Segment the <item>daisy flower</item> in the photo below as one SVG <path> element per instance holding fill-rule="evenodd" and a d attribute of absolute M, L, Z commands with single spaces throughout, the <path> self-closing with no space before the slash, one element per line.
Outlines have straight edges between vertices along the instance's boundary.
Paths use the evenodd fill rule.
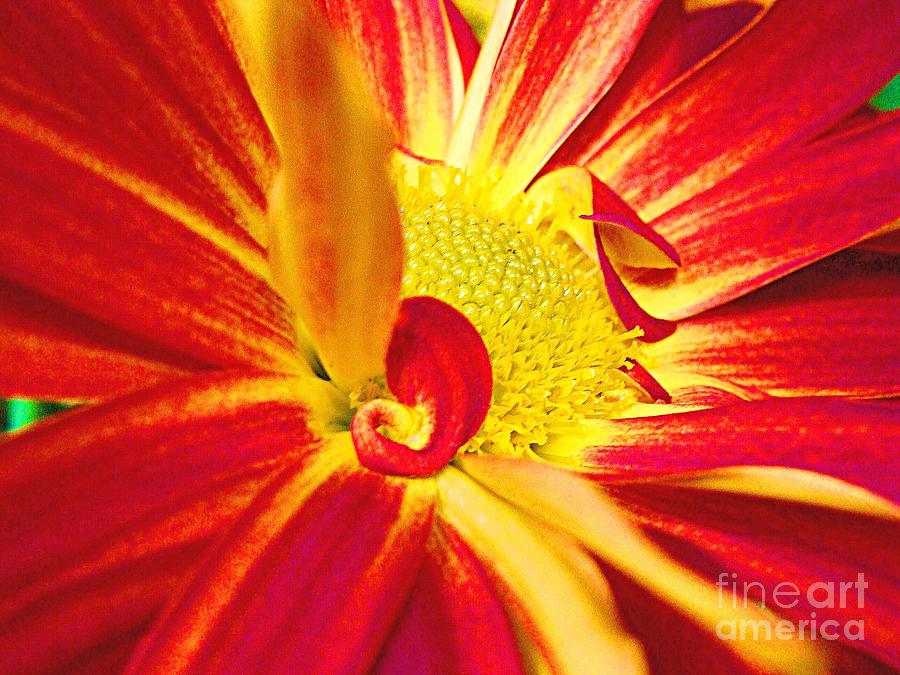
<path fill-rule="evenodd" d="M 884 670 L 897 666 L 897 405 L 898 392 L 896 237 L 900 119 L 863 105 L 897 70 L 897 3 L 779 0 L 767 7 L 658 0 L 500 0 L 480 45 L 455 6 L 446 0 L 110 2 L 32 0 L 0 10 L 0 394 L 83 404 L 0 441 L 0 670 L 7 672 L 634 672 Z"/>

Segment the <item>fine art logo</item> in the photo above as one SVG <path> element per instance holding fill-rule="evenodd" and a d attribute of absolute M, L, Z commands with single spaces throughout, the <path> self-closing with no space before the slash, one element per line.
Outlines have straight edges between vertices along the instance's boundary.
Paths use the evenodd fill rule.
<path fill-rule="evenodd" d="M 789 619 L 774 615 L 770 618 L 721 620 L 715 630 L 721 640 L 797 639 L 806 640 L 863 640 L 865 636 L 864 620 L 853 617 L 853 610 L 862 610 L 865 606 L 865 591 L 869 585 L 863 573 L 859 573 L 854 581 L 816 581 L 804 587 L 787 581 L 768 587 L 758 581 L 741 581 L 735 573 L 722 572 L 717 579 L 719 607 L 746 607 L 756 605 L 780 615 L 790 614 L 795 618 Z M 840 621 L 834 618 L 836 613 L 822 610 L 847 610 L 838 614 L 849 618 Z M 805 608 L 798 616 L 797 608 Z"/>

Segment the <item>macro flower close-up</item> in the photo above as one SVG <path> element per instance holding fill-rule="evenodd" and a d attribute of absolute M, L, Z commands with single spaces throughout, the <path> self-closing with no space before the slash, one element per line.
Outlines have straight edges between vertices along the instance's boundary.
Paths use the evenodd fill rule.
<path fill-rule="evenodd" d="M 893 0 L 286 0 L 8 0 L 0 12 L 0 398 L 59 407 L 47 418 L 0 435 L 0 673 L 889 673 L 900 667 L 900 470 L 900 113 L 878 102 L 898 89 L 900 4 Z"/>

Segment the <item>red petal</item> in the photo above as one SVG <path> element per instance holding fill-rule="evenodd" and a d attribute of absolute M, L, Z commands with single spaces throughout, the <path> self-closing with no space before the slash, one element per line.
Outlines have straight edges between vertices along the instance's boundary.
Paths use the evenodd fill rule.
<path fill-rule="evenodd" d="M 709 376 L 779 395 L 837 395 L 859 397 L 900 396 L 900 313 L 889 309 L 900 306 L 900 283 L 894 258 L 849 251 L 823 261 L 741 299 L 679 323 L 676 334 L 649 349 L 656 367 Z"/>
<path fill-rule="evenodd" d="M 586 164 L 645 217 L 652 218 L 716 184 L 740 168 L 789 145 L 810 140 L 861 105 L 897 72 L 897 52 L 893 43 L 900 18 L 900 5 L 873 0 L 848 3 L 842 0 L 792 0 L 776 3 L 741 39 L 647 107 Z"/>
<path fill-rule="evenodd" d="M 387 380 L 389 388 L 401 404 L 420 408 L 426 417 L 430 435 L 423 449 L 415 450 L 385 437 L 376 430 L 380 425 L 393 423 L 393 408 L 381 400 L 370 401 L 358 410 L 351 423 L 351 431 L 361 464 L 373 470 L 396 475 L 429 475 L 444 467 L 479 429 L 489 409 L 492 393 L 492 371 L 487 351 L 479 334 L 464 316 L 452 307 L 434 298 L 422 296 L 404 300 L 388 350 L 387 361 Z"/>
<path fill-rule="evenodd" d="M 204 366 L 165 351 L 145 340 L 138 339 L 0 279 L 0 396 L 55 400 L 85 400 L 109 395 L 147 386 L 161 380 L 171 379 Z"/>
<path fill-rule="evenodd" d="M 626 374 L 645 391 L 651 401 L 661 401 L 665 403 L 671 403 L 672 397 L 666 390 L 640 363 L 633 359 L 625 359 L 630 363 L 631 367 L 624 366 L 619 369 Z"/>
<path fill-rule="evenodd" d="M 643 331 L 642 340 L 646 342 L 656 342 L 672 334 L 676 328 L 676 323 L 651 316 L 639 305 L 622 281 L 618 273 L 613 267 L 602 241 L 600 223 L 595 223 L 595 241 L 599 263 L 607 293 L 612 304 L 626 328 L 630 329 L 639 326 Z"/>
<path fill-rule="evenodd" d="M 309 425 L 334 417 L 328 385 L 317 380 L 214 374 L 160 386 L 101 405 L 69 412 L 6 438 L 0 449 L 0 490 L 4 496 L 0 524 L 0 669 L 43 670 L 57 668 L 113 638 L 143 627 L 180 583 L 207 544 L 249 503 L 283 461 L 296 461 L 319 444 Z"/>
<path fill-rule="evenodd" d="M 679 77 L 713 53 L 717 53 L 747 27 L 760 10 L 759 5 L 751 2 L 735 2 L 727 6 L 690 13 L 684 10 L 684 0 L 664 0 L 655 14 L 627 66 L 608 93 L 566 141 L 551 161 L 552 166 L 584 163 L 597 153 L 612 136 Z"/>
<path fill-rule="evenodd" d="M 446 0 L 444 2 L 463 72 L 464 82 L 468 83 L 480 50 L 480 45 L 470 25 L 452 0 Z"/>
<path fill-rule="evenodd" d="M 86 315 L 206 363 L 223 366 L 249 365 L 281 371 L 298 369 L 292 320 L 284 302 L 270 286 L 264 249 L 231 220 L 216 220 L 202 208 L 180 201 L 166 188 L 146 181 L 139 166 L 126 168 L 115 155 L 114 139 L 86 137 L 66 119 L 20 101 L 14 116 L 0 101 L 0 212 L 4 221 L 0 233 L 0 276 L 39 292 Z M 164 145 L 145 154 L 165 154 Z"/>
<path fill-rule="evenodd" d="M 611 492 L 639 523 L 659 535 L 676 557 L 691 556 L 687 562 L 713 581 L 737 582 L 737 601 L 743 602 L 745 583 L 758 582 L 747 590 L 749 600 L 763 600 L 768 608 L 797 621 L 815 617 L 820 627 L 825 620 L 838 621 L 837 634 L 844 640 L 843 628 L 848 622 L 863 620 L 865 640 L 844 641 L 849 648 L 864 650 L 894 665 L 900 664 L 895 631 L 900 612 L 900 595 L 894 574 L 900 564 L 896 541 L 898 533 L 897 523 L 853 514 L 838 513 L 824 509 L 738 495 L 705 492 L 665 486 L 635 485 L 610 488 Z M 857 582 L 861 573 L 867 585 L 860 605 L 857 586 L 845 591 L 846 605 L 841 608 L 839 583 Z M 834 602 L 823 602 L 827 588 L 814 591 L 815 605 L 809 601 L 808 591 L 814 584 L 835 584 Z M 779 602 L 772 596 L 779 583 L 792 583 L 801 591 L 796 595 L 782 595 Z M 695 553 L 685 552 L 684 542 L 691 544 Z M 762 597 L 759 584 L 766 591 Z"/>
<path fill-rule="evenodd" d="M 371 666 L 414 581 L 431 523 L 434 488 L 432 481 L 401 482 L 349 467 L 349 438 L 343 437 L 340 458 L 323 458 L 301 472 L 289 470 L 254 502 L 182 595 L 162 618 L 131 664 L 131 672 L 210 672 L 218 670 L 335 673 L 363 671 Z"/>
<path fill-rule="evenodd" d="M 251 245 L 265 236 L 265 197 L 277 165 L 276 149 L 246 81 L 232 36 L 226 31 L 232 19 L 221 3 L 149 0 L 129 0 L 113 3 L 74 2 L 66 4 L 42 0 L 5 6 L 0 19 L 0 62 L 7 86 L 0 98 L 0 125 L 26 134 L 34 121 L 42 124 L 39 138 L 49 146 L 57 134 L 87 142 L 103 157 L 97 162 L 120 170 L 119 178 L 134 177 L 128 185 L 146 198 L 137 182 L 147 182 L 162 188 L 175 200 L 228 235 Z M 112 230 L 106 235 L 127 243 L 126 232 Z M 3 152 L 3 162 L 12 162 L 15 157 Z M 54 168 L 49 164 L 42 167 L 48 175 Z M 37 192 L 46 197 L 49 188 Z"/>
<path fill-rule="evenodd" d="M 360 2 L 345 0 L 317 0 L 336 30 L 346 36 L 366 71 L 371 88 L 395 134 L 397 142 L 418 154 L 433 158 L 443 158 L 456 116 L 462 103 L 464 85 L 462 69 L 454 35 L 445 5 L 439 0 L 367 0 Z"/>
<path fill-rule="evenodd" d="M 518 646 L 512 627 L 501 602 L 493 590 L 487 574 L 471 550 L 452 526 L 443 524 L 432 533 L 423 565 L 407 606 L 380 658 L 376 672 L 385 674 L 402 673 L 477 673 L 502 675 L 524 673 Z"/>
<path fill-rule="evenodd" d="M 689 473 L 730 466 L 763 466 L 796 468 L 828 475 L 900 502 L 900 489 L 890 468 L 894 462 L 894 450 L 900 443 L 900 408 L 891 405 L 850 402 L 826 398 L 796 398 L 753 401 L 715 409 L 614 421 L 585 452 L 584 461 L 604 481 L 625 481 Z"/>
<path fill-rule="evenodd" d="M 720 305 L 873 234 L 895 220 L 900 209 L 900 192 L 888 188 L 896 182 L 897 170 L 894 149 L 900 148 L 900 115 L 881 117 L 872 125 L 832 137 L 763 162 L 728 179 L 652 222 L 651 226 L 675 246 L 683 258 L 683 266 L 673 273 L 638 272 L 628 285 L 638 302 L 651 313 L 668 318 L 681 318 Z"/>
<path fill-rule="evenodd" d="M 501 199 L 523 190 L 551 155 L 604 94 L 625 66 L 656 6 L 658 1 L 600 0 L 596 2 L 525 0 L 519 4 L 492 72 L 479 119 L 475 126 L 468 167 L 473 173 L 500 172 L 500 182 L 495 191 Z"/>

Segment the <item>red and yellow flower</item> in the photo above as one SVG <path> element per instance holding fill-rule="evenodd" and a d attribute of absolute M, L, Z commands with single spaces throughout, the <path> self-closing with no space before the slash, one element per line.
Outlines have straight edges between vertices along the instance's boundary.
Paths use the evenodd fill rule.
<path fill-rule="evenodd" d="M 0 446 L 0 670 L 164 672 L 642 672 L 646 670 L 875 670 L 900 664 L 894 627 L 900 606 L 896 579 L 898 413 L 893 402 L 848 401 L 900 394 L 895 239 L 900 118 L 859 108 L 899 68 L 892 39 L 900 9 L 891 3 L 781 0 L 764 9 L 745 3 L 688 13 L 675 0 L 501 1 L 481 46 L 451 3 L 440 0 L 321 0 L 317 9 L 278 0 L 251 7 L 215 2 L 34 2 L 3 9 L 0 94 L 0 394 L 91 403 L 6 438 Z M 715 584 L 723 572 L 773 587 L 868 579 L 864 607 L 822 606 L 807 598 L 779 611 L 792 620 L 865 621 L 865 640 L 718 639 L 723 621 L 776 621 L 766 604 L 735 602 Z"/>

